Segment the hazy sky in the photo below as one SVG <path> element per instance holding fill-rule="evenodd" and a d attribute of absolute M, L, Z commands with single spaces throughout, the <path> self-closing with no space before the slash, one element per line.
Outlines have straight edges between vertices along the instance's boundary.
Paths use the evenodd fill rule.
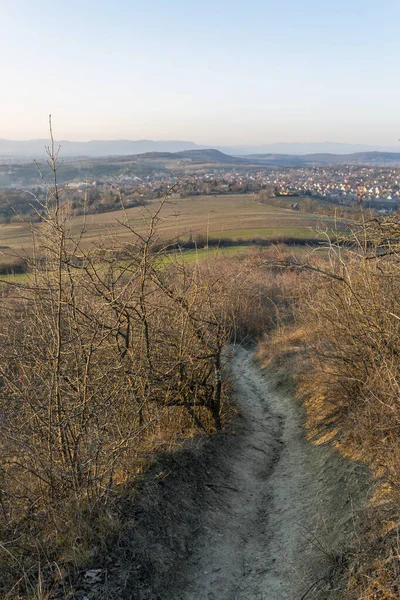
<path fill-rule="evenodd" d="M 400 135 L 400 0 L 236 0 L 107 0 L 0 0 L 0 138 L 28 139 L 47 136 L 47 116 L 51 111 L 57 137 L 80 140 L 125 138 L 182 139 L 211 144 L 269 143 L 279 141 L 337 141 L 395 145 Z"/>

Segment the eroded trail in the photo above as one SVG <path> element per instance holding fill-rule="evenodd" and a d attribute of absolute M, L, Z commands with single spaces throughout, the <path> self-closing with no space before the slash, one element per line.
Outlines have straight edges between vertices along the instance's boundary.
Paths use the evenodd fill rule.
<path fill-rule="evenodd" d="M 241 350 L 235 354 L 232 367 L 236 380 L 236 397 L 241 410 L 240 424 L 236 435 L 226 448 L 226 452 L 209 481 L 210 499 L 201 534 L 187 566 L 183 565 L 185 583 L 173 600 L 295 600 L 303 598 L 337 598 L 338 594 L 329 582 L 331 572 L 336 566 L 349 515 L 350 500 L 352 493 L 348 475 L 348 467 L 328 449 L 314 447 L 305 439 L 300 408 L 285 392 L 280 392 L 271 376 L 262 374 L 249 351 Z"/>

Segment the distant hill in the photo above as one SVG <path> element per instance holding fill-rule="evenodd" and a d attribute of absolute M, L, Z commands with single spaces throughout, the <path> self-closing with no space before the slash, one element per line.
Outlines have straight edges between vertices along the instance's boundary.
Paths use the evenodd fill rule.
<path fill-rule="evenodd" d="M 227 155 L 254 156 L 267 155 L 280 156 L 308 156 L 312 154 L 338 154 L 345 155 L 368 152 L 388 152 L 395 153 L 399 152 L 399 148 L 395 147 L 391 148 L 371 147 L 366 145 L 358 145 L 335 143 L 283 143 L 254 146 L 246 145 L 235 147 L 230 147 L 215 145 L 200 145 L 190 141 L 170 140 L 96 140 L 81 142 L 62 140 L 57 142 L 61 147 L 61 153 L 64 158 L 79 157 L 94 157 L 125 156 L 156 152 L 162 152 L 173 153 L 191 150 L 208 150 L 210 147 Z M 22 141 L 0 139 L 0 157 L 19 158 L 42 158 L 45 154 L 45 148 L 49 143 L 49 139 L 41 139 Z"/>
<path fill-rule="evenodd" d="M 378 151 L 357 152 L 344 154 L 336 153 L 313 153 L 303 154 L 275 153 L 255 153 L 251 154 L 239 153 L 236 148 L 230 153 L 221 149 L 201 147 L 192 142 L 184 141 L 157 141 L 145 140 L 131 141 L 127 140 L 101 141 L 77 142 L 62 141 L 56 143 L 61 145 L 61 156 L 69 162 L 79 159 L 93 160 L 97 163 L 114 161 L 129 161 L 138 159 L 142 162 L 151 161 L 176 160 L 187 161 L 193 164 L 213 163 L 217 164 L 256 165 L 298 167 L 316 165 L 329 165 L 342 164 L 390 166 L 400 167 L 400 152 Z M 13 141 L 0 139 L 0 164 L 15 159 L 24 162 L 31 162 L 35 158 L 42 160 L 45 155 L 45 146 L 49 145 L 49 140 Z"/>
<path fill-rule="evenodd" d="M 262 164 L 286 166 L 299 166 L 343 164 L 365 165 L 396 166 L 400 166 L 400 152 L 360 152 L 359 153 L 343 154 L 320 153 L 303 155 L 267 154 L 262 154 L 246 155 L 244 160 Z"/>
<path fill-rule="evenodd" d="M 94 157 L 115 156 L 134 155 L 149 152 L 159 151 L 160 152 L 175 152 L 197 148 L 199 147 L 195 143 L 188 141 L 163 141 L 141 140 L 134 141 L 126 140 L 97 140 L 85 142 L 73 142 L 65 140 L 56 141 L 57 145 L 61 145 L 61 152 L 63 157 Z M 17 141 L 0 139 L 0 156 L 40 158 L 45 155 L 45 147 L 49 145 L 49 140 L 45 139 L 32 140 L 28 141 Z"/>
<path fill-rule="evenodd" d="M 400 153 L 382 152 L 368 152 L 344 154 L 319 153 L 303 155 L 275 154 L 256 154 L 237 156 L 233 156 L 214 149 L 197 149 L 174 153 L 166 152 L 153 152 L 140 154 L 137 158 L 144 160 L 158 161 L 169 160 L 176 160 L 189 161 L 192 163 L 211 163 L 245 165 L 258 165 L 297 167 L 319 165 L 328 165 L 351 164 L 357 165 L 400 166 Z"/>
<path fill-rule="evenodd" d="M 308 161 L 307 161 L 305 156 L 299 156 L 295 155 L 283 154 L 267 153 L 269 154 L 251 154 L 240 157 L 248 162 L 272 165 L 283 166 L 299 166 L 306 165 Z"/>
<path fill-rule="evenodd" d="M 173 153 L 165 152 L 156 152 L 146 153 L 138 155 L 138 158 L 153 160 L 186 160 L 195 163 L 205 163 L 209 162 L 214 163 L 236 163 L 249 162 L 247 158 L 230 156 L 218 150 L 212 149 L 196 149 Z"/>
<path fill-rule="evenodd" d="M 339 154 L 343 155 L 364 152 L 400 152 L 400 146 L 388 147 L 372 146 L 364 144 L 356 144 L 329 142 L 306 142 L 304 143 L 278 143 L 255 146 L 246 146 L 242 148 L 232 149 L 230 151 L 226 150 L 228 153 L 245 155 L 252 154 L 299 155 L 322 154 Z"/>
<path fill-rule="evenodd" d="M 313 154 L 302 157 L 310 161 L 315 161 L 321 163 L 331 163 L 364 164 L 395 165 L 400 164 L 400 152 L 380 152 L 376 151 L 374 152 L 362 152 L 343 155 L 331 154 Z"/>

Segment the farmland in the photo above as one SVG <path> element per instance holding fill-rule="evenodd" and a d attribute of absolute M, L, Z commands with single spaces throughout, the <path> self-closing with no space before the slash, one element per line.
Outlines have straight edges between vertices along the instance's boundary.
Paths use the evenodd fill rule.
<path fill-rule="evenodd" d="M 202 196 L 172 199 L 164 206 L 158 232 L 162 238 L 186 240 L 191 236 L 195 238 L 200 235 L 216 239 L 228 239 L 247 242 L 254 239 L 276 241 L 314 239 L 321 238 L 321 232 L 333 228 L 333 220 L 328 217 L 298 212 L 293 210 L 259 203 L 256 195 L 250 194 L 236 195 Z M 146 208 L 140 207 L 129 208 L 126 212 L 120 211 L 91 215 L 87 219 L 84 243 L 87 248 L 110 233 L 118 238 L 126 240 L 132 237 L 132 233 L 124 227 L 123 222 L 128 217 L 131 226 L 140 231 L 144 231 L 146 218 L 158 205 L 158 200 L 152 200 Z M 0 224 L 0 244 L 4 256 L 11 256 L 22 252 L 29 253 L 32 246 L 32 236 L 29 223 Z M 82 217 L 74 217 L 71 222 L 72 233 L 78 234 L 82 225 Z"/>

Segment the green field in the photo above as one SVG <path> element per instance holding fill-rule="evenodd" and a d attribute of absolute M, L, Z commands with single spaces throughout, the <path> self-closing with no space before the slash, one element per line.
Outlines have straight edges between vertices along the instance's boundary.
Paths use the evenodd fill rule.
<path fill-rule="evenodd" d="M 228 247 L 224 247 L 220 248 L 216 247 L 202 248 L 195 250 L 188 250 L 179 252 L 179 257 L 189 264 L 201 260 L 213 259 L 219 257 L 244 256 L 249 253 L 249 246 L 232 246 Z M 163 258 L 166 264 L 171 261 L 173 261 L 177 253 L 171 253 Z"/>

